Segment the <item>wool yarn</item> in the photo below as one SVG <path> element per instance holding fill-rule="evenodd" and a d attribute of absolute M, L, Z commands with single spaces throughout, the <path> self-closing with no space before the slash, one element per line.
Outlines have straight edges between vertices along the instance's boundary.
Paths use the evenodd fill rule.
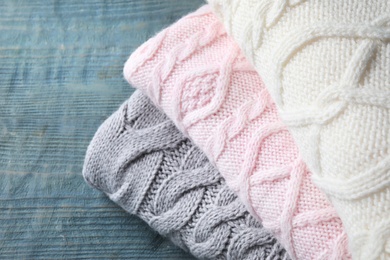
<path fill-rule="evenodd" d="M 349 259 L 347 248 L 347 237 L 340 219 L 326 197 L 312 182 L 311 173 L 301 159 L 298 149 L 292 137 L 278 116 L 276 107 L 257 73 L 244 57 L 238 46 L 227 34 L 222 24 L 212 12 L 208 5 L 183 18 L 148 41 L 134 52 L 126 63 L 124 70 L 125 77 L 133 86 L 142 90 L 172 119 L 180 130 L 188 136 L 202 149 L 224 177 L 229 187 L 236 192 L 252 214 L 262 221 L 263 226 L 273 232 L 293 259 Z"/>
<path fill-rule="evenodd" d="M 264 229 L 260 223 L 251 216 L 238 198 L 227 186 L 221 175 L 210 163 L 207 158 L 189 139 L 185 138 L 168 118 L 154 106 L 146 96 L 137 91 L 115 113 L 104 122 L 95 135 L 88 148 L 83 173 L 85 180 L 92 186 L 104 192 L 115 202 L 127 211 L 140 217 L 159 233 L 170 238 L 177 245 L 201 259 L 290 259 L 286 252 L 272 235 Z"/>
<path fill-rule="evenodd" d="M 351 0 L 345 1 L 323 0 L 208 0 L 214 10 L 223 21 L 228 31 L 239 44 L 247 57 L 258 71 L 277 106 L 282 119 L 292 134 L 306 163 L 313 174 L 314 181 L 327 195 L 336 209 L 345 226 L 351 251 L 355 259 L 390 259 L 390 75 L 390 0 Z"/>

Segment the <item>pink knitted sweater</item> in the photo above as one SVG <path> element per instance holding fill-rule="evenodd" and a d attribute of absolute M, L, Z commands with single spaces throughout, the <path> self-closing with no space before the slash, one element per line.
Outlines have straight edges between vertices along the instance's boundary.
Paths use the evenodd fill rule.
<path fill-rule="evenodd" d="M 243 56 L 237 45 L 226 33 L 223 26 L 211 12 L 209 7 L 205 6 L 161 32 L 134 52 L 126 63 L 124 70 L 125 77 L 133 86 L 142 90 L 174 121 L 176 125 L 200 147 L 217 167 L 229 185 L 239 196 L 253 215 L 262 221 L 263 225 L 275 234 L 292 257 L 296 259 L 345 259 L 350 257 L 347 251 L 347 238 L 340 220 L 327 198 L 312 182 L 310 172 L 302 161 L 295 143 L 278 116 L 276 108 L 262 82 L 259 76 Z"/>

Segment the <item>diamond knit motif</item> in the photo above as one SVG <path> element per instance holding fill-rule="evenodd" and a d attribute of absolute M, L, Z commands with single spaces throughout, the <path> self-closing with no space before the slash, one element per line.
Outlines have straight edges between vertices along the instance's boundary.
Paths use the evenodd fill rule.
<path fill-rule="evenodd" d="M 349 237 L 349 245 L 355 259 L 390 259 L 390 253 L 390 106 L 389 76 L 390 66 L 390 2 L 386 0 L 373 1 L 359 0 L 346 1 L 318 0 L 290 1 L 248 0 L 209 0 L 214 10 L 223 21 L 228 31 L 240 45 L 263 79 L 277 106 L 281 117 L 296 141 L 304 160 L 312 172 L 315 184 L 323 190 L 331 200 L 344 224 Z"/>
<path fill-rule="evenodd" d="M 244 58 L 235 42 L 228 36 L 207 5 L 194 13 L 189 15 L 148 41 L 131 55 L 124 68 L 125 77 L 133 86 L 140 89 L 151 97 L 154 103 L 158 106 L 174 121 L 176 125 L 200 147 L 217 167 L 231 189 L 235 191 L 251 213 L 263 222 L 264 227 L 270 230 L 277 236 L 292 258 L 299 259 L 348 259 L 347 237 L 340 219 L 326 197 L 312 182 L 311 173 L 303 162 L 293 139 L 280 119 L 276 107 L 256 71 Z M 198 78 L 216 74 L 216 80 L 204 84 L 214 83 L 212 86 L 202 86 Z M 189 86 L 207 90 L 195 90 Z"/>

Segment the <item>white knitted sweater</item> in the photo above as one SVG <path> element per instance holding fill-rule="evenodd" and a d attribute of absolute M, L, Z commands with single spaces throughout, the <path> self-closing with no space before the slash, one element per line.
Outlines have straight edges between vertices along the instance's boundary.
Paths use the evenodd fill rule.
<path fill-rule="evenodd" d="M 350 249 L 355 259 L 390 259 L 390 45 L 390 0 L 212 0 L 208 0 L 224 23 L 228 31 L 240 45 L 263 79 L 278 107 L 281 116 L 293 135 L 305 161 L 314 174 L 314 181 L 328 196 L 338 212 L 347 230 Z"/>

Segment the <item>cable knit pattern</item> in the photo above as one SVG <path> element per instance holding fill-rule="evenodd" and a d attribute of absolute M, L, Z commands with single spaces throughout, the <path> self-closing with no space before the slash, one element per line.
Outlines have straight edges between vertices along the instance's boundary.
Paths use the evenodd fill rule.
<path fill-rule="evenodd" d="M 132 85 L 147 93 L 158 106 L 174 121 L 176 125 L 200 147 L 217 167 L 226 180 L 227 184 L 236 192 L 252 214 L 262 221 L 263 225 L 277 236 L 292 258 L 299 259 L 348 259 L 347 240 L 341 221 L 323 193 L 313 184 L 310 173 L 302 161 L 297 148 L 291 136 L 279 119 L 276 108 L 257 73 L 242 55 L 238 47 L 226 33 L 223 26 L 211 12 L 210 7 L 205 6 L 155 36 L 134 52 L 126 63 L 124 70 L 125 77 Z"/>
<path fill-rule="evenodd" d="M 211 165 L 204 154 L 179 132 L 172 122 L 163 114 L 157 110 L 146 96 L 136 91 L 131 98 L 127 101 L 99 128 L 88 149 L 83 172 L 84 177 L 90 185 L 105 192 L 111 199 L 132 214 L 136 214 L 162 235 L 170 237 L 175 244 L 190 252 L 196 257 L 203 259 L 276 259 L 289 259 L 287 253 L 273 237 L 248 212 L 236 195 L 228 188 L 219 172 Z"/>
<path fill-rule="evenodd" d="M 223 21 L 228 31 L 243 49 L 245 54 L 255 66 L 276 103 L 282 119 L 292 134 L 306 163 L 313 173 L 313 180 L 328 196 L 339 214 L 346 228 L 351 251 L 355 259 L 390 259 L 390 102 L 390 0 L 353 0 L 345 1 L 323 0 L 282 0 L 278 1 L 262 0 L 209 0 L 214 10 Z"/>

